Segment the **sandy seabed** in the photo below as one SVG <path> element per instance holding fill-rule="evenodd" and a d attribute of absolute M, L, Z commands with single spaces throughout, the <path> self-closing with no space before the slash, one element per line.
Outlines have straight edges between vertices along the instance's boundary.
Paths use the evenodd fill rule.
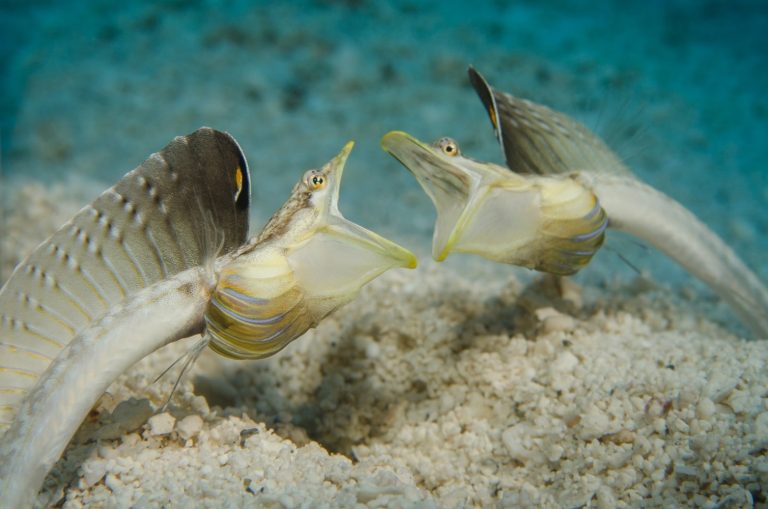
<path fill-rule="evenodd" d="M 179 370 L 154 381 L 194 340 L 160 350 L 123 375 L 99 402 L 46 482 L 41 502 L 66 507 L 723 507 L 767 507 L 768 479 L 768 341 L 745 341 L 723 304 L 676 271 L 671 278 L 656 259 L 645 260 L 653 275 L 611 283 L 612 261 L 601 252 L 578 282 L 559 289 L 526 271 L 482 262 L 434 264 L 421 252 L 419 270 L 390 272 L 367 287 L 360 297 L 273 358 L 256 362 L 228 362 L 207 351 L 182 381 L 166 413 L 161 411 Z M 7 182 L 0 207 L 5 213 L 0 249 L 3 277 L 50 232 L 152 151 L 204 124 L 233 132 L 252 164 L 255 209 L 263 216 L 272 213 L 304 170 L 326 162 L 351 136 L 359 140 L 346 173 L 341 207 L 353 219 L 409 247 L 425 247 L 431 226 L 431 205 L 410 176 L 378 149 L 378 139 L 389 129 L 404 129 L 422 139 L 455 136 L 468 156 L 499 161 L 500 155 L 483 110 L 466 83 L 466 66 L 473 63 L 497 87 L 575 114 L 591 128 L 599 127 L 607 96 L 636 97 L 644 113 L 602 133 L 624 146 L 637 176 L 683 203 L 727 240 L 764 281 L 768 280 L 765 161 L 766 118 L 764 45 L 765 7 L 759 2 L 670 2 L 669 9 L 632 1 L 589 10 L 579 1 L 473 3 L 458 9 L 443 2 L 32 2 L 10 2 L 19 15 L 0 17 L 14 51 L 1 78 L 9 92 L 1 122 Z M 402 237 L 409 232 L 420 236 L 415 244 Z M 647 127 L 646 139 L 630 134 Z"/>
<path fill-rule="evenodd" d="M 166 412 L 158 413 L 176 380 L 177 369 L 155 382 L 155 378 L 190 347 L 194 338 L 166 348 L 143 360 L 110 387 L 46 481 L 41 500 L 68 508 L 90 507 L 765 507 L 768 478 L 768 342 L 741 340 L 707 317 L 720 316 L 725 305 L 696 293 L 673 293 L 642 277 L 619 286 L 561 285 L 511 269 L 435 264 L 423 258 L 418 272 L 392 271 L 370 284 L 357 299 L 271 359 L 252 362 L 227 361 L 207 351 L 182 381 Z M 27 186 L 9 217 L 4 249 L 20 250 L 34 216 L 57 217 L 74 207 L 51 192 Z M 53 228 L 41 221 L 40 230 Z"/>

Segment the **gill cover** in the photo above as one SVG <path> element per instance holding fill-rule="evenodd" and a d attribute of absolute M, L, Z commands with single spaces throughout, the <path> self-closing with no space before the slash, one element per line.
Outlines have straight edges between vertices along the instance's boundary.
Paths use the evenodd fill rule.
<path fill-rule="evenodd" d="M 178 137 L 125 176 L 69 221 L 38 247 L 20 264 L 0 291 L 0 434 L 13 419 L 22 400 L 51 362 L 75 336 L 112 308 L 140 290 L 189 268 L 204 265 L 220 245 L 224 253 L 232 251 L 245 241 L 248 231 L 250 184 L 246 161 L 236 141 L 228 134 L 208 128 L 202 128 L 189 135 Z M 210 233 L 216 231 L 220 238 L 214 240 Z"/>
<path fill-rule="evenodd" d="M 339 191 L 345 163 L 353 145 L 350 141 L 339 154 L 321 169 L 308 171 L 295 186 L 289 199 L 274 215 L 257 238 L 238 252 L 236 257 L 221 270 L 218 284 L 205 315 L 210 346 L 220 354 L 234 358 L 260 358 L 272 355 L 303 334 L 330 313 L 355 297 L 361 287 L 390 268 L 417 266 L 414 255 L 396 244 L 344 218 L 338 208 Z"/>
<path fill-rule="evenodd" d="M 266 357 L 275 353 L 316 324 L 306 305 L 305 296 L 284 256 L 274 250 L 256 258 L 251 256 L 246 260 L 238 259 L 224 267 L 221 271 L 218 284 L 205 313 L 206 331 L 210 338 L 209 346 L 218 353 L 229 358 L 241 359 Z"/>

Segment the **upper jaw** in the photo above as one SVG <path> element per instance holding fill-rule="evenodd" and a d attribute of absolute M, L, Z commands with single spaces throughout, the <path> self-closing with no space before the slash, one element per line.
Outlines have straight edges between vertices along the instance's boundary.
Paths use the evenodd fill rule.
<path fill-rule="evenodd" d="M 406 133 L 401 131 L 391 131 L 384 136 L 381 141 L 382 148 L 402 163 L 416 178 L 424 190 L 437 205 L 439 200 L 442 205 L 446 201 L 465 200 L 469 193 L 472 185 L 473 175 L 457 163 L 458 158 L 446 156 L 433 146 L 426 144 Z"/>
<path fill-rule="evenodd" d="M 330 178 L 331 186 L 331 195 L 327 206 L 328 212 L 342 215 L 338 209 L 338 202 L 340 194 L 340 190 L 341 182 L 347 159 L 354 145 L 354 141 L 348 141 L 337 155 L 323 168 Z"/>

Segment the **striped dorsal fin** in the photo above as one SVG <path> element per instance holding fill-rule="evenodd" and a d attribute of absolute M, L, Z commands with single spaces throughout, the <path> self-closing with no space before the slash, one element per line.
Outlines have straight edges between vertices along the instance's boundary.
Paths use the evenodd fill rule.
<path fill-rule="evenodd" d="M 489 115 L 496 136 L 503 149 L 508 168 L 518 173 L 547 175 L 572 173 L 578 171 L 587 171 L 595 173 L 609 173 L 630 174 L 629 170 L 615 153 L 596 135 L 586 127 L 572 118 L 542 105 L 501 92 L 491 87 L 480 73 L 470 66 L 469 72 L 470 81 Z"/>
<path fill-rule="evenodd" d="M 18 266 L 0 291 L 0 435 L 14 418 L 20 402 L 50 363 L 74 336 L 111 308 L 139 290 L 188 268 L 201 265 L 222 252 L 232 251 L 247 239 L 250 197 L 250 181 L 246 161 L 236 141 L 228 134 L 208 128 L 202 128 L 189 135 L 178 137 L 125 176 L 82 210 L 39 246 Z"/>

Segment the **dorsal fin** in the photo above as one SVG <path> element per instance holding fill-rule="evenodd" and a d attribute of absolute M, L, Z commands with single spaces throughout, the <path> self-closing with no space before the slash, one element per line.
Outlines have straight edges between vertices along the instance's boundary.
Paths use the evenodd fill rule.
<path fill-rule="evenodd" d="M 508 167 L 515 172 L 544 175 L 565 174 L 577 171 L 586 171 L 596 173 L 630 173 L 628 169 L 619 158 L 602 140 L 583 125 L 568 116 L 541 105 L 493 89 L 478 71 L 471 66 L 468 71 L 470 81 L 489 115 L 496 136 L 503 149 Z"/>
<path fill-rule="evenodd" d="M 38 247 L 15 270 L 0 292 L 0 435 L 15 416 L 19 403 L 50 363 L 74 336 L 115 305 L 139 290 L 191 267 L 202 265 L 218 252 L 205 235 L 205 228 L 214 228 L 219 236 L 223 235 L 221 247 L 224 253 L 234 250 L 247 239 L 250 198 L 250 181 L 246 161 L 236 141 L 228 134 L 208 128 L 202 128 L 189 135 L 177 137 L 159 152 L 154 154 L 87 206 Z"/>

